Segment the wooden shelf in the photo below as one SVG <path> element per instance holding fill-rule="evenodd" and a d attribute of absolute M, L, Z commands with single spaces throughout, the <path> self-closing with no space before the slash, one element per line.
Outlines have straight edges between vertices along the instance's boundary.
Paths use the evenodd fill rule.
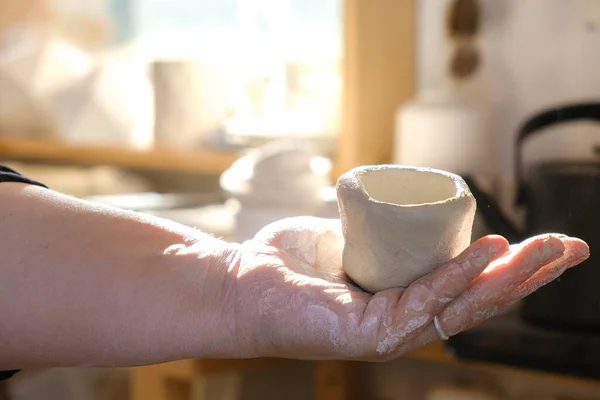
<path fill-rule="evenodd" d="M 144 170 L 167 171 L 185 173 L 196 173 L 219 174 L 229 167 L 237 157 L 237 153 L 206 149 L 200 149 L 187 151 L 162 148 L 148 151 L 124 149 L 109 147 L 85 146 L 73 146 L 51 141 L 43 141 L 27 139 L 0 138 L 0 160 L 20 160 L 50 162 L 85 165 L 107 165 Z"/>

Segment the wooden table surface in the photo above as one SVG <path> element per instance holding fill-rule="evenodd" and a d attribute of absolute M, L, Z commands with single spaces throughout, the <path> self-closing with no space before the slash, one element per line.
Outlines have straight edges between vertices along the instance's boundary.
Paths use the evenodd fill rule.
<path fill-rule="evenodd" d="M 278 359 L 254 359 L 252 360 L 188 360 L 131 369 L 131 400 L 202 400 L 206 399 L 239 400 L 241 391 L 241 375 L 244 371 L 254 368 L 271 367 L 281 363 L 294 361 Z M 407 355 L 406 358 L 451 366 L 463 366 L 492 372 L 516 374 L 536 378 L 551 378 L 556 382 L 572 385 L 588 389 L 594 393 L 600 393 L 600 380 L 587 379 L 490 363 L 457 359 L 445 349 L 443 342 L 436 342 Z M 314 391 L 316 400 L 348 400 L 357 398 L 356 393 L 360 389 L 361 381 L 358 371 L 362 363 L 338 361 L 319 361 L 314 363 Z"/>

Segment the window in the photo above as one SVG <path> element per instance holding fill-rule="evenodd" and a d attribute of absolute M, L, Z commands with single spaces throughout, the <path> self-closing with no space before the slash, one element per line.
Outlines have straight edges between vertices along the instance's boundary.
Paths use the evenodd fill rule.
<path fill-rule="evenodd" d="M 56 9 L 64 16 L 71 16 L 70 20 L 86 20 L 89 28 L 92 16 L 104 21 L 106 36 L 101 48 L 123 45 L 135 50 L 137 56 L 151 61 L 159 59 L 187 59 L 219 66 L 222 78 L 225 82 L 227 117 L 222 123 L 228 141 L 247 143 L 255 139 L 286 135 L 305 135 L 331 144 L 339 129 L 342 44 L 343 37 L 341 12 L 342 0 L 90 0 L 83 2 L 76 0 L 53 0 Z M 73 31 L 74 38 L 83 36 Z"/>

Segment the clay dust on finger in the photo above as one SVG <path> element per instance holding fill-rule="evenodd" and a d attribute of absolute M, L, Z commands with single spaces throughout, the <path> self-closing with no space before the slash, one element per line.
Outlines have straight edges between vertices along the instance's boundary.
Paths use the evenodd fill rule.
<path fill-rule="evenodd" d="M 468 248 L 460 255 L 447 265 L 439 268 L 434 272 L 410 285 L 395 304 L 394 308 L 388 309 L 389 317 L 384 320 L 383 327 L 384 336 L 380 340 L 377 347 L 377 354 L 393 353 L 404 342 L 408 341 L 419 332 L 421 328 L 431 322 L 433 316 L 439 313 L 447 303 L 451 302 L 454 298 L 467 289 L 473 279 L 477 277 L 490 262 L 505 253 L 508 248 L 508 243 L 505 239 L 498 237 L 482 238 Z"/>
<path fill-rule="evenodd" d="M 543 266 L 561 257 L 564 251 L 564 246 L 559 238 L 551 237 L 544 237 L 531 241 L 516 253 L 505 259 L 501 263 L 491 270 L 487 270 L 473 282 L 472 286 L 448 306 L 440 315 L 441 321 L 448 334 L 455 334 L 470 326 L 473 322 L 483 318 L 487 318 L 498 312 L 498 306 L 506 296 L 521 285 Z"/>
<path fill-rule="evenodd" d="M 510 295 L 509 302 L 513 303 L 527 296 L 561 276 L 565 271 L 580 264 L 589 258 L 590 254 L 589 246 L 583 240 L 566 236 L 562 239 L 566 249 L 563 256 L 557 260 L 543 267 L 532 276 Z"/>

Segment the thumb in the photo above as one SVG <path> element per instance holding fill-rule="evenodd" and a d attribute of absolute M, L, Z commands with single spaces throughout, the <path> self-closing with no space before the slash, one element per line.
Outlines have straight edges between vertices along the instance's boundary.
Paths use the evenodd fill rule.
<path fill-rule="evenodd" d="M 317 269 L 328 270 L 337 274 L 341 269 L 341 255 L 344 244 L 344 240 L 340 220 L 306 216 L 283 219 L 268 225 L 259 231 L 255 236 L 255 240 L 283 251 L 297 259 L 312 266 Z"/>

